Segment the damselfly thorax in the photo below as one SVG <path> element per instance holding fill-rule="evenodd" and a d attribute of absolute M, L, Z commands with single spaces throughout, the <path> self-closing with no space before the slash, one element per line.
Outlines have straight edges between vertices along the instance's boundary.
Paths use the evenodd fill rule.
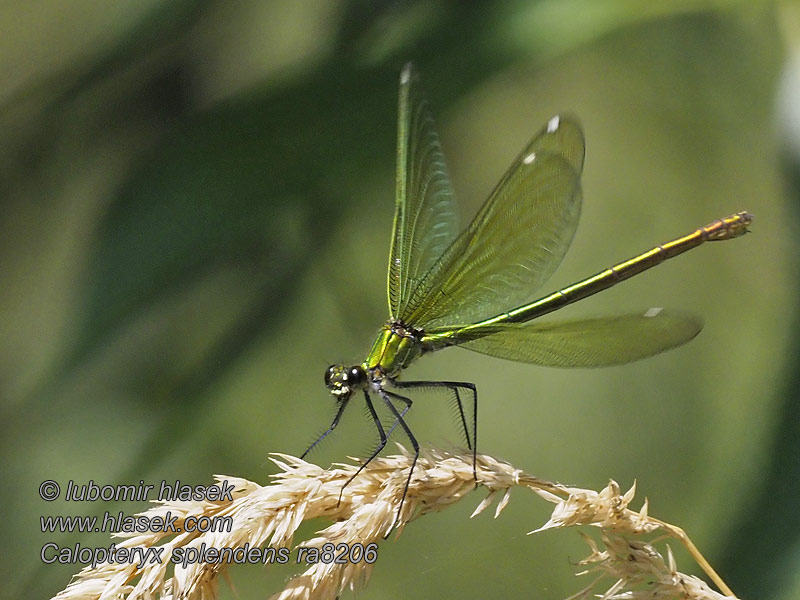
<path fill-rule="evenodd" d="M 425 352 L 425 347 L 422 341 L 423 332 L 407 326 L 396 320 L 389 320 L 381 329 L 366 359 L 362 364 L 350 366 L 336 364 L 329 366 L 325 373 L 325 382 L 332 394 L 339 397 L 351 394 L 355 390 L 371 387 L 376 391 L 378 387 L 383 387 L 387 381 L 395 379 L 399 373 Z"/>

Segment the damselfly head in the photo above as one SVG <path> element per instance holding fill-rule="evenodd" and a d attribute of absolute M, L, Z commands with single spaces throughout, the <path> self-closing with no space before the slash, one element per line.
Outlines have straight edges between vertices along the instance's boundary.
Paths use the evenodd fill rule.
<path fill-rule="evenodd" d="M 365 370 L 360 366 L 353 366 L 347 367 L 340 364 L 336 364 L 328 367 L 325 373 L 325 384 L 335 396 L 341 396 L 348 395 L 355 389 L 363 387 L 368 379 Z"/>

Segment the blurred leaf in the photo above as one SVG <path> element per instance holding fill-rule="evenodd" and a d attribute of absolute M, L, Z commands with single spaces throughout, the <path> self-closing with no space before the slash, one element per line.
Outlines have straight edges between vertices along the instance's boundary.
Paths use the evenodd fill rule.
<path fill-rule="evenodd" d="M 288 342 L 298 375 L 263 394 L 276 403 L 288 389 L 296 401 L 308 366 L 298 361 L 329 342 L 301 325 L 289 335 L 275 334 L 298 303 L 314 312 L 318 295 L 336 296 L 337 287 L 321 283 L 301 298 L 296 292 L 310 264 L 352 295 L 340 294 L 348 315 L 359 315 L 351 295 L 383 297 L 380 288 L 360 294 L 361 271 L 333 260 L 332 239 L 357 238 L 365 255 L 385 254 L 389 239 L 376 250 L 376 236 L 357 237 L 373 225 L 366 201 L 391 211 L 398 71 L 405 61 L 415 60 L 437 117 L 489 78 L 484 94 L 522 75 L 532 81 L 519 97 L 496 95 L 495 113 L 531 98 L 530 90 L 556 83 L 552 98 L 567 99 L 582 86 L 558 88 L 559 80 L 586 78 L 598 88 L 594 128 L 613 125 L 615 135 L 649 144 L 655 131 L 670 163 L 649 165 L 625 160 L 601 167 L 604 155 L 619 156 L 611 149 L 592 145 L 595 173 L 603 169 L 607 195 L 626 195 L 626 180 L 652 177 L 701 206 L 708 190 L 719 190 L 719 164 L 726 164 L 723 136 L 703 138 L 702 131 L 715 128 L 746 147 L 738 125 L 764 122 L 776 60 L 760 47 L 777 48 L 769 23 L 750 19 L 748 11 L 719 11 L 744 2 L 679 2 L 661 6 L 621 1 L 439 3 L 343 1 L 337 44 L 328 56 L 295 72 L 201 113 L 192 115 L 197 56 L 192 51 L 192 27 L 216 2 L 187 0 L 163 5 L 97 62 L 63 74 L 45 117 L 32 126 L 42 143 L 16 163 L 2 167 L 21 179 L 39 180 L 44 162 L 71 164 L 59 145 L 64 128 L 84 126 L 81 149 L 104 137 L 108 124 L 140 111 L 159 116 L 158 145 L 140 157 L 96 224 L 94 245 L 86 263 L 74 343 L 59 372 L 36 400 L 5 421 L 7 455 L 14 451 L 15 481 L 29 490 L 45 470 L 87 469 L 92 474 L 105 459 L 107 472 L 122 471 L 119 481 L 135 480 L 170 461 L 184 468 L 194 458 L 196 473 L 207 473 L 209 456 L 226 464 L 258 463 L 261 438 L 273 440 L 289 414 L 310 414 L 319 407 L 287 402 L 263 412 L 240 392 L 248 385 L 262 386 L 264 380 L 233 373 L 234 386 L 220 395 L 220 381 L 261 341 L 270 340 L 269 356 L 281 359 Z M 627 447 L 640 448 L 635 459 L 661 473 L 660 505 L 685 496 L 686 487 L 673 485 L 675 473 L 691 484 L 708 472 L 686 465 L 704 448 L 694 431 L 657 429 L 653 422 L 679 422 L 688 404 L 699 417 L 707 415 L 693 394 L 664 387 L 646 400 L 663 399 L 661 406 L 626 414 L 601 414 L 607 405 L 565 402 L 537 408 L 535 432 L 545 431 L 555 413 L 576 417 L 556 435 L 574 436 L 577 418 L 595 414 L 595 421 L 580 420 L 582 440 L 605 435 L 616 442 L 619 456 L 580 455 L 584 445 L 538 454 L 533 464 L 565 473 L 577 463 L 591 469 L 607 458 L 625 474 Z M 469 549 L 505 566 L 503 585 L 561 585 L 548 563 L 508 548 L 498 545 Z M 62 374 L 97 375 L 87 366 L 116 352 L 116 362 L 98 387 L 135 393 L 86 396 L 72 413 Z M 26 564 L 6 560 L 21 590 L 61 587 L 64 574 L 31 559 Z M 750 571 L 785 552 L 795 535 L 786 498 L 776 497 L 768 506 L 788 524 L 768 550 L 750 555 Z M 453 590 L 459 581 L 473 581 L 443 560 L 410 585 Z M 456 532 L 440 523 L 385 550 L 388 556 L 417 539 L 438 556 Z M 724 366 L 709 361 L 676 376 L 676 388 L 715 377 Z M 795 447 L 781 441 L 775 469 L 788 485 L 780 489 L 790 494 Z M 215 414 L 202 404 L 213 400 L 244 424 L 238 429 L 197 421 Z M 9 485 L 2 500 L 28 524 L 24 497 Z M 469 525 L 487 537 L 503 528 L 518 534 L 520 521 Z M 196 431 L 238 432 L 241 437 L 205 436 L 196 444 L 178 446 L 183 436 Z M 531 397 L 560 397 L 558 386 L 542 374 Z M 364 193 L 364 180 L 385 172 L 387 188 L 374 197 Z M 527 452 L 550 439 L 525 429 L 518 442 Z M 630 399 L 629 381 L 619 376 L 619 385 L 591 391 Z M 179 299 L 201 297 L 202 312 L 171 310 Z M 669 206 L 642 210 L 643 219 L 662 224 Z M 238 285 L 235 304 L 213 284 L 221 273 L 224 285 Z M 465 136 L 461 143 L 480 148 L 484 161 L 494 160 L 481 139 Z M 64 117 L 77 107 L 96 119 L 73 123 Z M 488 363 L 487 370 L 507 380 L 514 367 Z M 759 161 L 733 176 L 769 175 Z M 85 415 L 101 406 L 114 417 L 89 422 Z M 528 424 L 492 411 L 516 432 Z M 149 325 L 151 337 L 137 345 L 128 339 Z M 708 522 L 708 497 L 692 514 Z M 658 376 L 637 370 L 645 388 Z M 120 452 L 113 460 L 97 450 L 105 445 Z M 397 578 L 398 591 L 407 594 L 409 581 Z M 632 105 L 639 121 L 624 122 Z M 178 344 L 160 346 L 177 331 Z M 376 594 L 392 588 L 374 580 Z M 289 371 L 279 360 L 265 368 Z M 195 332 L 210 333 L 197 346 Z M 504 139 L 505 134 L 490 128 L 488 135 Z M 612 246 L 617 239 L 602 239 L 597 244 Z M 575 50 L 594 42 L 584 55 Z M 731 402 L 712 395 L 708 402 Z M 491 391 L 491 376 L 481 381 Z"/>
<path fill-rule="evenodd" d="M 800 545 L 800 512 L 797 508 L 800 503 L 800 365 L 796 358 L 800 355 L 800 321 L 796 315 L 787 315 L 788 325 L 794 327 L 795 351 L 788 354 L 794 358 L 794 367 L 790 366 L 786 370 L 793 375 L 784 385 L 783 399 L 776 421 L 778 427 L 764 464 L 758 488 L 754 489 L 746 510 L 736 526 L 730 528 L 730 538 L 720 546 L 726 549 L 719 564 L 719 571 L 740 598 L 763 598 L 778 597 L 797 581 L 797 554 L 795 549 Z M 800 161 L 797 156 L 791 158 L 784 152 L 784 173 L 788 192 L 794 201 L 793 217 L 796 225 L 800 214 Z M 800 248 L 795 239 L 793 249 L 797 253 Z"/>

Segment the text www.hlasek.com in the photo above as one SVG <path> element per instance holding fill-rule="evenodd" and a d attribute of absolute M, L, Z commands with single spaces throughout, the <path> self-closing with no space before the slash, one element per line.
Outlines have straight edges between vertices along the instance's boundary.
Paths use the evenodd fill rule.
<path fill-rule="evenodd" d="M 162 516 L 126 515 L 120 512 L 115 515 L 108 512 L 104 513 L 102 520 L 96 516 L 40 516 L 41 531 L 46 533 L 61 532 L 80 532 L 143 533 L 216 532 L 230 532 L 234 524 L 231 516 L 218 516 L 210 517 L 203 515 L 197 517 L 190 515 L 185 517 L 180 527 L 176 525 L 180 518 L 169 511 Z"/>

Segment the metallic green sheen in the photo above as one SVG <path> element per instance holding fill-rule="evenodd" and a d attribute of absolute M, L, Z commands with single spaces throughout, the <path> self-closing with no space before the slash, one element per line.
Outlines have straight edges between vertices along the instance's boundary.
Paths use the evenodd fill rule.
<path fill-rule="evenodd" d="M 393 378 L 423 353 L 423 346 L 413 333 L 407 331 L 401 326 L 389 322 L 382 328 L 373 345 L 364 363 L 364 368 L 370 371 L 379 370 L 385 377 Z"/>

